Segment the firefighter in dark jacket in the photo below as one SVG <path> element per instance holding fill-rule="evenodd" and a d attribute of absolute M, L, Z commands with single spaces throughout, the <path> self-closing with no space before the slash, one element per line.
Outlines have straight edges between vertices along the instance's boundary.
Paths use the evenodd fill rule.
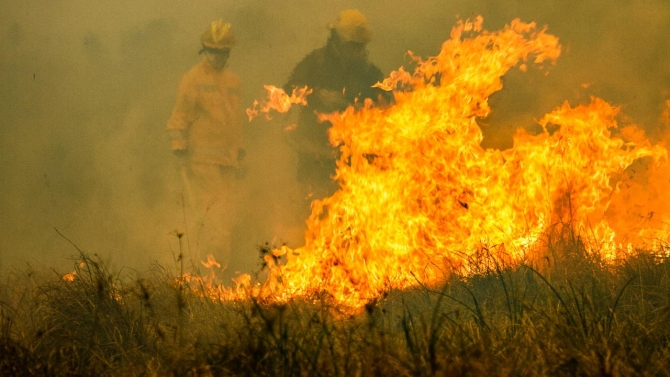
<path fill-rule="evenodd" d="M 306 197 L 321 198 L 331 195 L 338 188 L 332 177 L 336 169 L 337 149 L 330 144 L 328 137 L 329 122 L 319 122 L 317 113 L 325 114 L 343 110 L 352 105 L 362 105 L 366 97 L 376 101 L 387 101 L 387 93 L 371 86 L 385 78 L 380 69 L 369 61 L 366 47 L 371 39 L 371 31 L 366 17 L 357 10 L 345 10 L 339 13 L 337 20 L 329 25 L 330 34 L 324 47 L 314 50 L 295 66 L 284 89 L 288 94 L 296 87 L 308 86 L 314 91 L 308 98 L 308 106 L 301 109 L 297 126 L 291 133 L 290 140 L 298 155 L 298 165 L 297 178 L 304 188 Z"/>

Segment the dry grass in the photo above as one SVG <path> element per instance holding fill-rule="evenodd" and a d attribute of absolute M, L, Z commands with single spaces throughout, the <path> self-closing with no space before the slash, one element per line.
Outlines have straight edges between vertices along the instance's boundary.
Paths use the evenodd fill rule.
<path fill-rule="evenodd" d="M 607 265 L 584 251 L 577 239 L 565 240 L 550 246 L 551 255 L 543 267 L 527 265 L 508 267 L 494 264 L 480 274 L 467 277 L 453 275 L 440 287 L 421 286 L 411 291 L 393 291 L 366 306 L 360 314 L 346 316 L 317 297 L 278 305 L 262 305 L 252 300 L 245 302 L 213 302 L 192 294 L 197 287 L 181 286 L 177 277 L 158 266 L 134 277 L 121 279 L 96 258 L 81 254 L 84 264 L 78 267 L 77 278 L 70 283 L 53 274 L 39 275 L 32 271 L 11 278 L 0 293 L 0 375 L 259 376 L 527 376 L 670 376 L 670 261 L 642 251 L 615 266 Z"/>

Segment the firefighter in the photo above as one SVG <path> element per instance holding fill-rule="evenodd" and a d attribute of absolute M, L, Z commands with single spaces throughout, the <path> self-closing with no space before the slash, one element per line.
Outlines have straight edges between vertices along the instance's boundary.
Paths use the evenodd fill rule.
<path fill-rule="evenodd" d="M 301 109 L 296 127 L 289 139 L 298 156 L 297 178 L 303 187 L 306 195 L 318 198 L 329 196 L 338 188 L 332 177 L 336 169 L 337 151 L 329 142 L 328 135 L 329 122 L 319 122 L 316 113 L 329 113 L 343 110 L 354 103 L 362 104 L 367 97 L 375 101 L 388 101 L 387 93 L 371 86 L 384 78 L 380 69 L 369 61 L 366 46 L 370 42 L 372 33 L 366 18 L 362 13 L 354 9 L 341 11 L 336 20 L 327 26 L 330 32 L 325 46 L 311 52 L 295 66 L 283 90 L 290 94 L 294 87 L 308 86 L 313 92 L 308 99 L 308 106 Z"/>
<path fill-rule="evenodd" d="M 173 153 L 179 162 L 181 176 L 183 181 L 185 202 L 190 204 L 193 210 L 186 225 L 192 257 L 202 260 L 206 254 L 212 254 L 224 264 L 230 259 L 231 233 L 236 211 L 236 178 L 240 177 L 245 153 L 242 147 L 242 114 L 240 110 L 240 79 L 226 68 L 231 49 L 235 44 L 235 37 L 231 25 L 221 20 L 211 22 L 201 37 L 201 49 L 202 61 L 194 66 L 181 78 L 176 103 L 167 125 Z"/>

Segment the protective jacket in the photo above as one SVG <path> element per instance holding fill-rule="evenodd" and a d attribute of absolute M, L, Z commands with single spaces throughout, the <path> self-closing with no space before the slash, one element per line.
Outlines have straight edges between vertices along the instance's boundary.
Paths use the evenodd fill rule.
<path fill-rule="evenodd" d="M 342 92 L 346 101 L 337 108 L 333 109 L 316 95 L 308 97 L 308 106 L 302 109 L 298 126 L 295 131 L 297 139 L 323 147 L 329 147 L 327 130 L 330 126 L 329 122 L 319 123 L 315 111 L 321 113 L 329 113 L 333 111 L 341 111 L 349 105 L 353 104 L 356 98 L 362 104 L 365 98 L 369 98 L 375 100 L 378 95 L 387 96 L 386 92 L 377 88 L 371 88 L 375 83 L 383 79 L 383 74 L 379 68 L 367 60 L 353 64 L 344 62 L 328 45 L 310 53 L 300 62 L 296 65 L 284 87 L 286 93 L 291 93 L 293 87 L 301 87 L 306 85 L 315 92 L 319 89 L 325 89 Z"/>
<path fill-rule="evenodd" d="M 177 100 L 167 126 L 170 134 L 172 150 L 187 150 L 192 162 L 230 166 L 237 166 L 237 151 L 242 147 L 242 122 L 240 109 L 240 79 L 231 72 L 225 69 L 218 71 L 212 68 L 207 61 L 203 60 L 184 75 L 180 82 Z"/>
<path fill-rule="evenodd" d="M 380 89 L 371 87 L 377 82 L 383 80 L 384 76 L 378 67 L 366 59 L 358 62 L 346 62 L 328 45 L 313 51 L 296 65 L 284 87 L 286 93 L 291 93 L 293 87 L 301 87 L 306 85 L 314 90 L 314 94 L 308 97 L 308 106 L 302 108 L 299 117 L 297 128 L 293 131 L 294 147 L 298 154 L 298 180 L 303 183 L 329 186 L 333 184 L 330 177 L 335 171 L 337 157 L 333 146 L 329 144 L 328 134 L 329 122 L 319 122 L 316 112 L 325 113 L 344 110 L 348 105 L 353 105 L 358 98 L 358 103 L 362 104 L 367 97 L 375 101 L 379 95 L 388 100 L 388 93 Z M 324 103 L 318 95 L 320 89 L 335 91 L 343 94 L 343 101 L 334 107 L 329 103 Z"/>

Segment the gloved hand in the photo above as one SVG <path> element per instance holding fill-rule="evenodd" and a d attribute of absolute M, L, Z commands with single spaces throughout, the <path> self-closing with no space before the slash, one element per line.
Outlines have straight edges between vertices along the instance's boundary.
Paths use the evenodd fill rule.
<path fill-rule="evenodd" d="M 172 151 L 175 156 L 178 157 L 182 158 L 187 156 L 187 152 L 188 153 L 186 149 L 173 149 Z"/>
<path fill-rule="evenodd" d="M 172 162 L 178 170 L 180 170 L 189 166 L 188 152 L 186 149 L 173 149 L 172 152 L 175 157 Z"/>
<path fill-rule="evenodd" d="M 317 94 L 319 99 L 322 104 L 323 108 L 322 110 L 327 112 L 338 111 L 343 110 L 348 104 L 345 96 L 342 91 L 338 91 L 326 89 L 318 89 Z"/>

